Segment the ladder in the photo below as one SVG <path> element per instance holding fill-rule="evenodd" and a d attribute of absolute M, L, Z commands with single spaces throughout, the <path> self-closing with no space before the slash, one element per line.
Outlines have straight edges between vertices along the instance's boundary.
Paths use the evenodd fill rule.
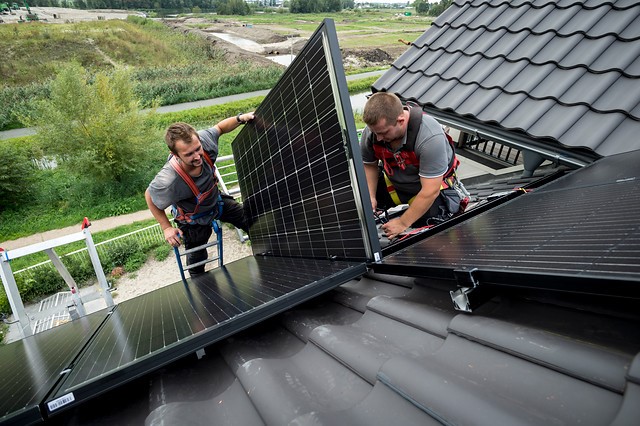
<path fill-rule="evenodd" d="M 211 262 L 218 261 L 218 265 L 220 268 L 223 264 L 223 259 L 222 226 L 220 220 L 214 219 L 211 224 L 215 235 L 215 240 L 208 242 L 203 245 L 186 250 L 181 251 L 178 247 L 174 247 L 174 252 L 182 280 L 185 285 L 187 284 L 184 272 L 196 267 L 204 265 Z M 188 254 L 201 250 L 206 249 L 213 246 L 216 246 L 217 252 L 209 256 L 205 260 L 185 266 L 183 266 L 182 258 Z"/>

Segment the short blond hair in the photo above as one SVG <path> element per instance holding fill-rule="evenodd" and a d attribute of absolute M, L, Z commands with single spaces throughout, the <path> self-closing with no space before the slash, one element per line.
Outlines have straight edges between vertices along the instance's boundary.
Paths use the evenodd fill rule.
<path fill-rule="evenodd" d="M 368 99 L 365 105 L 363 113 L 363 121 L 368 125 L 375 125 L 379 123 L 381 119 L 385 119 L 387 124 L 393 124 L 403 112 L 403 106 L 400 100 L 395 94 L 386 92 L 377 92 Z"/>

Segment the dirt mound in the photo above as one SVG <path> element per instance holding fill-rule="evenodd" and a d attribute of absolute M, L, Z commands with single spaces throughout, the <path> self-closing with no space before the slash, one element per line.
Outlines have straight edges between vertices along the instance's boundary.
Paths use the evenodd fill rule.
<path fill-rule="evenodd" d="M 381 64 L 391 63 L 394 59 L 393 57 L 383 50 L 376 48 L 372 49 L 342 49 L 343 57 L 354 56 L 359 58 L 364 61 L 372 63 Z"/>
<path fill-rule="evenodd" d="M 282 34 L 282 28 L 277 27 L 271 28 L 264 25 L 252 25 L 239 22 L 219 21 L 215 19 L 211 20 L 200 18 L 182 18 L 173 20 L 165 20 L 166 24 L 179 31 L 197 34 L 212 42 L 219 48 L 223 48 L 226 53 L 225 58 L 229 60 L 239 61 L 244 59 L 266 61 L 272 65 L 274 64 L 263 55 L 275 55 L 289 53 L 298 54 L 307 42 L 307 38 L 298 33 Z M 399 54 L 407 48 L 404 44 L 398 47 L 399 51 L 389 52 L 379 48 L 367 49 L 341 49 L 345 68 L 363 68 L 390 65 Z M 216 33 L 225 33 L 260 44 L 264 50 L 262 54 L 250 52 L 232 43 L 222 40 L 214 35 Z M 199 24 L 197 29 L 193 28 L 191 24 Z"/>
<path fill-rule="evenodd" d="M 370 67 L 391 65 L 394 59 L 390 54 L 383 50 L 378 48 L 372 49 L 341 49 L 343 61 L 345 68 L 363 68 Z"/>

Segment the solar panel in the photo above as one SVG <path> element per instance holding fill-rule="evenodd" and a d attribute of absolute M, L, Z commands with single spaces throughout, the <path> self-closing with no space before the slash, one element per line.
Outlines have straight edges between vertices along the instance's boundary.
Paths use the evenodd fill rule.
<path fill-rule="evenodd" d="M 179 282 L 118 304 L 111 315 L 46 400 L 47 413 L 57 413 L 48 406 L 57 401 L 69 401 L 64 407 L 72 406 L 113 387 L 124 383 L 276 314 L 358 276 L 367 271 L 364 263 L 340 261 L 254 256 L 241 259 L 197 277 L 189 279 L 187 285 Z"/>
<path fill-rule="evenodd" d="M 370 206 L 361 157 L 333 22 L 326 19 L 312 36 L 274 88 L 256 111 L 256 119 L 244 128 L 232 144 L 233 152 L 244 204 L 253 220 L 249 232 L 254 254 L 316 258 L 332 258 L 370 260 L 379 258 L 379 243 L 376 234 L 373 216 L 364 206 Z"/>
<path fill-rule="evenodd" d="M 636 298 L 640 296 L 640 180 L 637 166 L 640 162 L 640 150 L 632 153 L 603 159 L 544 187 L 482 214 L 385 258 L 381 267 L 373 267 L 380 272 L 402 271 L 402 273 L 421 276 L 460 277 L 462 273 L 471 273 L 479 283 L 516 287 L 524 287 Z"/>
<path fill-rule="evenodd" d="M 59 326 L 55 328 L 0 347 L 0 424 L 29 424 L 43 420 L 38 406 L 61 376 L 62 372 L 71 365 L 75 357 L 106 318 L 106 311 L 102 311 Z"/>

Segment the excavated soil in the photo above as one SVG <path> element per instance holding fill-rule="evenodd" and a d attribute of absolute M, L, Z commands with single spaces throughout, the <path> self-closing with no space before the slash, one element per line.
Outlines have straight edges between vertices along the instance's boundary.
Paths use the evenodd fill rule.
<path fill-rule="evenodd" d="M 237 22 L 210 20 L 202 18 L 182 18 L 163 21 L 168 25 L 176 30 L 200 35 L 225 51 L 225 59 L 232 61 L 256 60 L 266 64 L 274 64 L 271 60 L 264 58 L 268 55 L 297 54 L 304 46 L 311 33 L 292 32 L 284 27 L 264 25 L 254 26 Z M 359 68 L 381 66 L 389 66 L 402 53 L 406 50 L 406 45 L 401 44 L 396 48 L 392 48 L 385 50 L 379 48 L 367 49 L 341 49 L 343 60 L 345 67 Z M 253 52 L 230 42 L 224 41 L 215 35 L 222 34 L 228 34 L 252 41 L 260 45 L 263 51 L 259 53 Z M 198 24 L 198 28 L 193 28 L 194 24 Z"/>

